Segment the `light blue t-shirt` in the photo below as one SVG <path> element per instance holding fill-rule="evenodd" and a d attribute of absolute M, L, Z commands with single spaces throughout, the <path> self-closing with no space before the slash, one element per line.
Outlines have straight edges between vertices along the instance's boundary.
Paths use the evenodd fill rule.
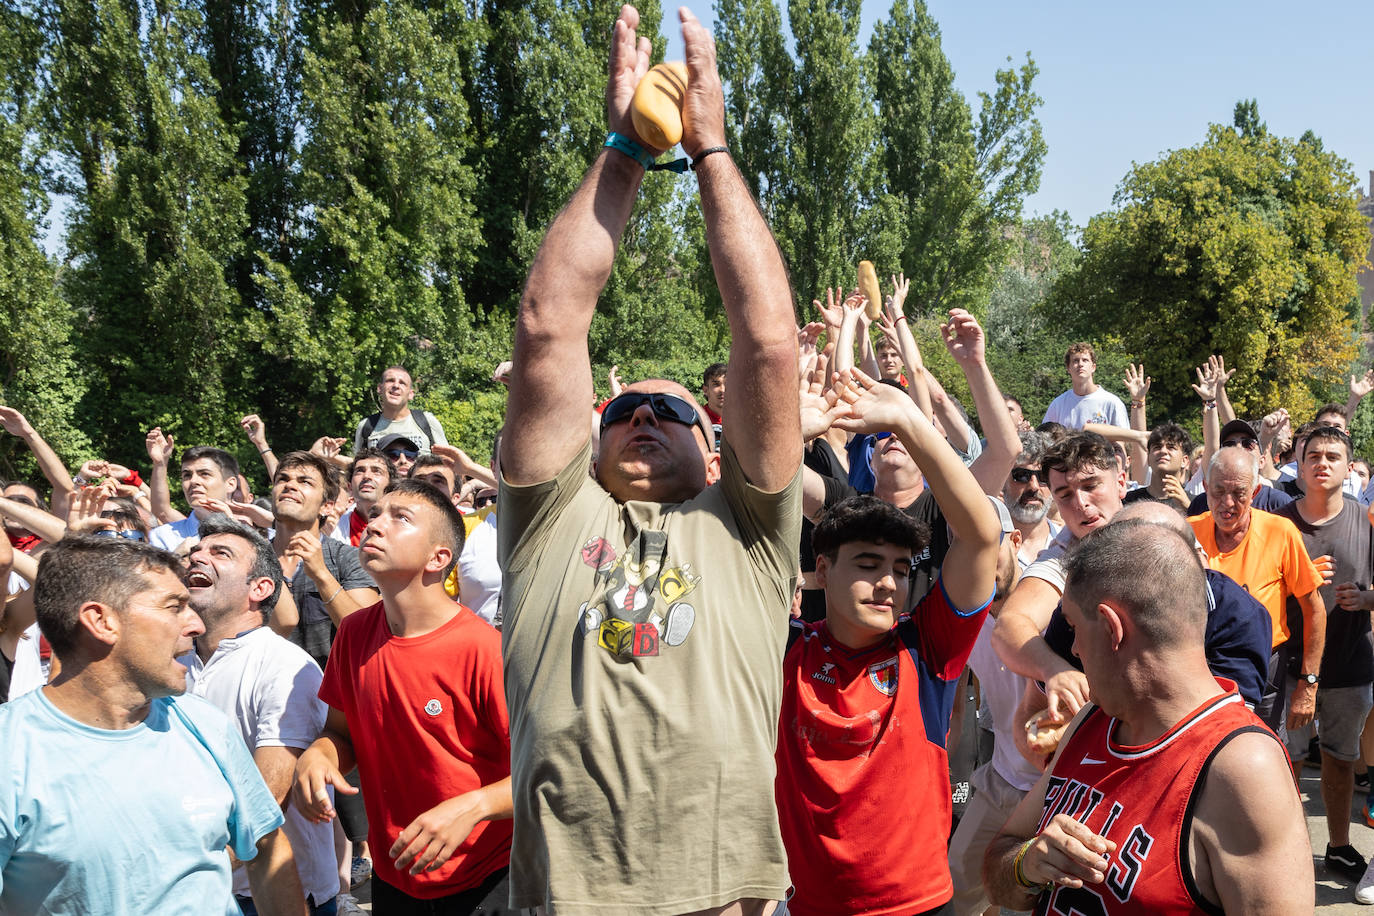
<path fill-rule="evenodd" d="M 87 726 L 60 712 L 39 689 L 0 707 L 0 913 L 98 916 L 133 914 L 221 914 L 240 916 L 233 897 L 227 845 L 243 860 L 256 855 L 256 842 L 283 822 L 282 814 L 230 719 L 206 701 L 190 696 L 153 700 L 147 720 L 131 729 L 114 731 Z"/>

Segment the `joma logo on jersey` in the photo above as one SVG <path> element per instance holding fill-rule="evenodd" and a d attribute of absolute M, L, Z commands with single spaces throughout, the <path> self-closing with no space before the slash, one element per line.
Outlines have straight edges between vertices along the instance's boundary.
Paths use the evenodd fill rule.
<path fill-rule="evenodd" d="M 824 662 L 820 670 L 815 672 L 811 675 L 812 679 L 821 681 L 832 685 L 836 685 L 836 679 L 830 672 L 834 670 L 836 665 L 830 662 Z"/>

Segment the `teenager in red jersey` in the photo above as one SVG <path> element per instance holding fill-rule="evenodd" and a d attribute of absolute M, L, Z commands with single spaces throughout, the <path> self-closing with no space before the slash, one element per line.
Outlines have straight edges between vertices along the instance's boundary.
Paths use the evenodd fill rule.
<path fill-rule="evenodd" d="M 1274 735 L 1246 708 L 1233 683 L 1217 678 L 1208 670 L 1203 644 L 1206 617 L 1202 570 L 1191 543 L 1167 526 L 1128 521 L 1107 526 L 1084 538 L 1066 558 L 1065 617 L 1074 629 L 1074 651 L 1082 662 L 1093 700 L 1078 713 L 1050 766 L 987 849 L 984 877 L 992 902 L 1041 914 L 1167 914 L 1178 913 L 1311 914 L 1314 906 L 1313 866 L 1302 809 L 1282 749 Z"/>
<path fill-rule="evenodd" d="M 783 667 L 784 685 L 777 755 L 776 796 L 794 891 L 787 910 L 795 916 L 903 914 L 944 912 L 954 893 L 946 853 L 952 815 L 945 742 L 958 679 L 977 638 L 993 593 L 1001 528 L 997 513 L 957 455 L 905 392 L 856 373 L 839 391 L 851 415 L 836 424 L 855 432 L 890 432 L 921 467 L 954 536 L 938 579 L 909 616 L 903 616 L 913 556 L 926 547 L 930 532 L 891 504 L 870 496 L 850 497 L 828 510 L 815 527 L 816 581 L 826 592 L 826 620 L 794 627 Z"/>

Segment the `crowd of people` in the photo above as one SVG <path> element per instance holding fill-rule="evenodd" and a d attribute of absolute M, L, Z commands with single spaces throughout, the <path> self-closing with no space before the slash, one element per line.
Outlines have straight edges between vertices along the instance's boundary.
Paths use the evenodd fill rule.
<path fill-rule="evenodd" d="M 392 365 L 377 380 L 378 407 L 353 433 L 277 454 L 259 416 L 241 422 L 272 486 L 258 499 L 225 442 L 182 448 L 154 427 L 141 469 L 96 460 L 68 469 L 22 414 L 0 406 L 0 426 L 26 442 L 46 480 L 5 483 L 0 568 L 9 573 L 0 654 L 0 913 L 349 914 L 366 880 L 376 914 L 684 914 L 828 916 L 1029 911 L 1043 914 L 1312 912 L 1316 873 L 1295 776 L 1309 755 L 1318 766 L 1330 840 L 1322 866 L 1374 904 L 1374 872 L 1349 840 L 1356 786 L 1374 767 L 1374 546 L 1369 465 L 1354 456 L 1347 424 L 1374 377 L 1351 378 L 1350 397 L 1297 428 L 1282 408 L 1254 422 L 1235 417 L 1220 355 L 1196 371 L 1201 445 L 1174 418 L 1148 423 L 1151 378 L 1133 365 L 1122 381 L 1130 406 L 1097 383 L 1094 348 L 1078 343 L 1064 357 L 1071 384 L 1035 428 L 988 370 L 983 330 L 968 311 L 951 310 L 940 339 L 964 377 L 980 427 L 926 366 L 905 312 L 906 281 L 898 274 L 874 318 L 864 295 L 827 289 L 812 321 L 799 327 L 784 260 L 729 153 L 712 38 L 687 10 L 681 15 L 688 70 L 681 141 L 700 186 L 701 213 L 731 334 L 729 360 L 706 369 L 698 395 L 674 380 L 610 378 L 612 398 L 596 405 L 586 336 L 653 149 L 636 130 L 629 107 L 652 50 L 628 5 L 613 26 L 607 94 L 609 140 L 539 247 L 522 297 L 513 352 L 492 377 L 509 388 L 505 421 L 486 465 L 450 445 L 438 417 L 416 408 L 412 374 Z M 951 744 L 968 732 L 980 750 L 958 818 L 951 786 Z M 188 514 L 172 505 L 174 467 Z"/>

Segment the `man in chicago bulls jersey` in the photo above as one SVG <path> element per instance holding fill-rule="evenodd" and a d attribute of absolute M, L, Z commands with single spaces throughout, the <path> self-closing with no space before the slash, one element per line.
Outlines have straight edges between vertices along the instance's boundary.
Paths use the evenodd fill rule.
<path fill-rule="evenodd" d="M 953 534 L 936 582 L 909 615 L 903 615 L 914 557 L 929 543 L 929 530 L 889 503 L 871 496 L 853 496 L 821 515 L 814 530 L 815 578 L 826 597 L 826 619 L 803 626 L 795 620 L 783 666 L 783 694 L 777 750 L 777 804 L 794 893 L 787 907 L 794 916 L 945 913 L 954 891 L 945 850 L 952 816 L 946 741 L 957 682 L 976 640 L 993 594 L 1002 525 L 971 472 L 906 393 L 856 372 L 840 392 L 853 414 L 837 424 L 860 434 L 892 431 L 922 470 Z"/>
<path fill-rule="evenodd" d="M 1206 620 L 1202 569 L 1188 540 L 1161 526 L 1123 520 L 1087 536 L 1066 556 L 1065 616 L 1074 630 L 1074 651 L 1082 661 L 1093 699 L 1073 721 L 1048 770 L 989 846 L 984 865 L 989 895 L 996 904 L 1064 916 L 1177 913 L 1301 914 L 1314 912 L 1313 867 L 1301 806 L 1280 744 L 1246 707 L 1232 682 L 1219 680 L 1208 670 L 1203 644 Z"/>

